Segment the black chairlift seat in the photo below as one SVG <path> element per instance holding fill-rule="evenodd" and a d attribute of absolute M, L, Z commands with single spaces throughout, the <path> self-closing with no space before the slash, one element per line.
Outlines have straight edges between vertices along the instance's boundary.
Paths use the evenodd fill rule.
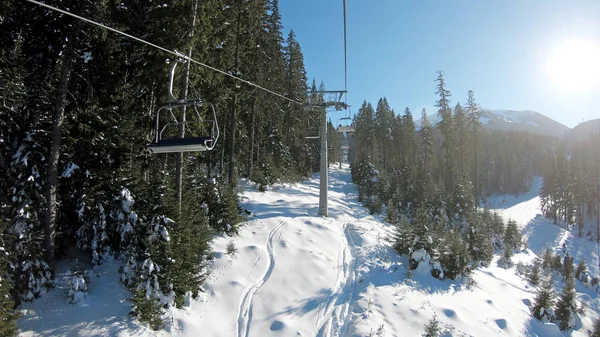
<path fill-rule="evenodd" d="M 153 143 L 148 146 L 149 150 L 154 153 L 172 153 L 183 152 L 206 151 L 210 149 L 215 138 L 209 137 L 194 137 L 192 138 L 178 138 L 160 139 L 157 143 Z"/>
<path fill-rule="evenodd" d="M 154 142 L 148 145 L 148 149 L 154 154 L 165 153 L 194 152 L 205 151 L 209 151 L 214 148 L 219 137 L 219 130 L 216 118 L 216 113 L 213 105 L 209 103 L 205 103 L 200 100 L 180 100 L 182 101 L 170 102 L 166 105 L 158 109 L 156 120 L 156 136 Z M 164 138 L 163 133 L 167 128 L 190 124 L 205 124 L 209 124 L 209 135 L 193 137 L 175 138 Z M 189 106 L 193 107 L 195 117 L 195 121 L 187 121 L 180 124 L 172 113 L 172 108 L 180 108 L 185 106 Z M 160 111 L 169 111 L 173 121 L 166 124 L 160 129 L 159 127 Z M 212 119 L 203 119 L 197 109 L 197 107 L 202 105 L 207 105 L 211 114 Z"/>

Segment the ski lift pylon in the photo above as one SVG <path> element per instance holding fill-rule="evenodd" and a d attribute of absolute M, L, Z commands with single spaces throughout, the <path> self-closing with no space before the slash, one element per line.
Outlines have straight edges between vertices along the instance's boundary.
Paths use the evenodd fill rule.
<path fill-rule="evenodd" d="M 178 63 L 188 62 L 182 58 L 174 61 L 170 74 L 169 93 L 174 100 L 168 102 L 157 109 L 155 129 L 155 138 L 154 142 L 147 146 L 152 153 L 175 153 L 184 152 L 207 151 L 213 150 L 219 137 L 219 128 L 215 109 L 212 103 L 205 102 L 201 99 L 177 99 L 173 93 L 173 86 L 175 70 Z M 173 137 L 163 137 L 165 130 L 172 127 L 177 128 L 181 126 L 186 127 L 193 124 L 198 125 L 209 124 L 209 131 L 208 135 L 181 138 Z M 180 122 L 172 112 L 176 109 L 180 109 L 186 107 L 193 107 L 195 120 Z M 167 123 L 161 128 L 160 120 L 161 112 L 168 112 L 173 121 Z M 207 106 L 212 119 L 203 119 L 199 110 L 203 106 Z"/>

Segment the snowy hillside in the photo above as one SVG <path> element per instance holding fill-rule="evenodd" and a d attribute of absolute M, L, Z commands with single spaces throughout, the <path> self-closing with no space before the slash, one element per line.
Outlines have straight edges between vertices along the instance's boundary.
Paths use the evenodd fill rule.
<path fill-rule="evenodd" d="M 543 324 L 530 316 L 530 308 L 535 296 L 535 287 L 514 269 L 498 268 L 496 257 L 489 267 L 473 272 L 472 281 L 441 281 L 429 275 L 429 270 L 416 269 L 408 279 L 407 259 L 396 254 L 388 239 L 393 227 L 382 221 L 381 217 L 369 215 L 357 201 L 356 188 L 350 181 L 349 167 L 331 168 L 329 195 L 330 218 L 316 217 L 318 201 L 318 178 L 290 186 L 277 185 L 263 193 L 256 191 L 253 184 L 245 181 L 244 206 L 253 212 L 237 237 L 219 236 L 213 243 L 212 272 L 199 299 L 193 300 L 182 310 L 169 310 L 166 331 L 155 332 L 140 326 L 126 314 L 130 310 L 126 292 L 119 283 L 116 264 L 110 263 L 94 270 L 90 291 L 88 297 L 76 305 L 69 304 L 59 275 L 58 287 L 37 301 L 23 305 L 19 325 L 23 336 L 245 336 L 421 336 L 425 325 L 434 315 L 442 324 L 444 336 L 564 336 L 554 324 Z M 516 262 L 530 263 L 547 243 L 558 248 L 567 240 L 577 259 L 584 256 L 598 274 L 598 258 L 594 243 L 579 239 L 538 217 L 537 180 L 531 193 L 518 197 L 498 197 L 490 199 L 490 204 L 504 216 L 517 219 L 529 247 L 513 257 Z M 571 336 L 585 336 L 600 312 L 600 301 L 595 291 L 578 283 L 579 298 L 588 308 L 579 328 Z M 227 244 L 232 241 L 238 252 L 232 255 L 227 254 Z"/>
<path fill-rule="evenodd" d="M 485 128 L 497 130 L 526 131 L 542 134 L 546 134 L 559 137 L 563 136 L 570 128 L 556 121 L 537 112 L 531 111 L 499 110 L 481 109 L 482 113 L 480 120 L 482 124 Z M 428 116 L 430 122 L 434 127 L 440 121 L 440 117 L 436 114 Z M 415 122 L 418 130 L 420 129 L 421 121 L 420 119 Z"/>

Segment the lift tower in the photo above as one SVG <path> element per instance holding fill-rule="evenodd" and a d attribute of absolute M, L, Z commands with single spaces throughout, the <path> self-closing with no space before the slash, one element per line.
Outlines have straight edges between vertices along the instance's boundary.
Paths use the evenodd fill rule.
<path fill-rule="evenodd" d="M 319 137 L 321 142 L 320 167 L 320 183 L 319 206 L 318 215 L 328 217 L 328 158 L 327 129 L 327 109 L 333 107 L 337 112 L 347 108 L 347 104 L 342 101 L 342 97 L 346 92 L 346 90 L 329 90 L 327 91 L 311 91 L 310 94 L 314 94 L 323 95 L 327 94 L 337 96 L 337 100 L 327 100 L 316 102 L 311 102 L 309 101 L 306 108 L 310 111 L 320 112 L 320 126 Z"/>

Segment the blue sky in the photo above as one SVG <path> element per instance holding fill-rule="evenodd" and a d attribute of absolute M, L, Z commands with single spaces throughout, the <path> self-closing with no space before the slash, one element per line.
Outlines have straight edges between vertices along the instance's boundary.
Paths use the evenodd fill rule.
<path fill-rule="evenodd" d="M 483 107 L 495 109 L 535 110 L 571 127 L 585 120 L 600 118 L 600 80 L 576 90 L 568 90 L 551 80 L 557 78 L 556 64 L 548 69 L 549 55 L 555 55 L 565 42 L 576 40 L 589 44 L 600 45 L 600 1 L 596 0 L 418 0 L 347 0 L 348 20 L 348 101 L 355 113 L 365 99 L 375 105 L 380 97 L 386 96 L 394 110 L 399 114 L 408 106 L 415 115 L 420 115 L 422 108 L 426 108 L 429 114 L 434 114 L 436 70 L 444 70 L 453 103 L 465 102 L 468 90 L 474 90 L 476 98 Z M 280 0 L 285 36 L 290 29 L 294 30 L 301 45 L 309 78 L 324 82 L 328 89 L 342 89 L 344 85 L 342 0 Z M 558 76 L 559 82 L 581 82 L 576 79 L 564 79 Z M 340 114 L 331 114 L 331 119 L 336 122 Z M 571 72 L 562 68 L 562 73 Z"/>

